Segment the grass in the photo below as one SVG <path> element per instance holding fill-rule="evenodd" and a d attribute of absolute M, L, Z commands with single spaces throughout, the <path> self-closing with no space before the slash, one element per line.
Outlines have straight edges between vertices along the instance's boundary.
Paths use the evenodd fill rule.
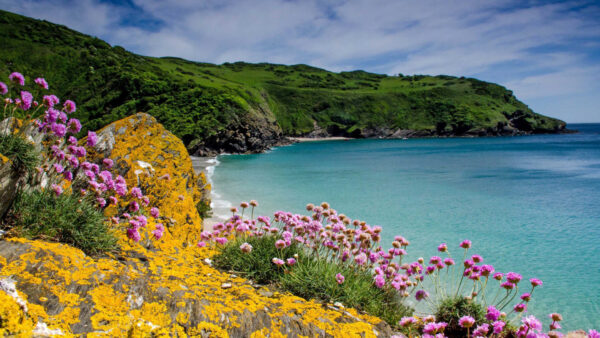
<path fill-rule="evenodd" d="M 441 302 L 436 310 L 435 317 L 438 322 L 446 322 L 448 325 L 444 331 L 444 334 L 449 337 L 463 337 L 467 336 L 467 330 L 459 326 L 458 322 L 461 317 L 466 316 L 472 316 L 476 321 L 476 323 L 471 330 L 471 333 L 477 325 L 483 323 L 485 320 L 485 315 L 486 311 L 482 305 L 473 302 L 463 297 L 459 297 L 449 298 L 445 299 Z"/>
<path fill-rule="evenodd" d="M 507 123 L 509 114 L 522 111 L 522 122 L 534 131 L 552 130 L 565 122 L 536 114 L 504 87 L 475 79 L 440 75 L 391 76 L 358 71 L 336 73 L 305 65 L 252 64 L 241 62 L 218 65 L 188 61 L 177 58 L 153 58 L 133 54 L 118 46 L 111 46 L 102 40 L 79 33 L 62 26 L 0 11 L 0 75 L 3 79 L 12 71 L 44 77 L 52 84 L 51 91 L 61 97 L 72 99 L 79 103 L 75 116 L 83 122 L 83 134 L 87 129 L 96 130 L 116 120 L 140 111 L 149 112 L 193 150 L 220 139 L 230 130 L 258 130 L 263 133 L 280 129 L 287 135 L 299 135 L 312 131 L 314 121 L 334 134 L 357 136 L 367 128 L 386 127 L 461 134 L 470 131 L 483 130 Z"/>
<path fill-rule="evenodd" d="M 305 253 L 300 247 L 293 245 L 282 250 L 275 249 L 275 242 L 278 238 L 271 236 L 257 238 L 253 237 L 245 239 L 238 238 L 226 244 L 223 249 L 213 260 L 216 267 L 241 273 L 246 277 L 262 284 L 273 284 L 282 290 L 307 299 L 315 299 L 325 302 L 341 302 L 345 306 L 352 307 L 378 317 L 395 326 L 402 317 L 413 314 L 411 309 L 403 305 L 394 290 L 380 289 L 374 286 L 370 271 L 358 271 L 348 266 L 339 266 L 323 259 L 315 259 Z M 298 254 L 298 263 L 291 267 L 278 267 L 270 261 L 275 257 L 286 259 L 293 256 Z M 243 253 L 239 247 L 244 242 L 250 243 L 254 249 L 249 253 Z M 343 284 L 338 284 L 335 277 L 338 272 L 346 278 Z"/>
<path fill-rule="evenodd" d="M 90 255 L 95 255 L 115 250 L 117 239 L 106 224 L 103 214 L 93 205 L 85 200 L 79 201 L 78 197 L 65 193 L 57 197 L 50 191 L 21 191 L 15 200 L 5 220 L 4 227 L 8 227 L 11 235 L 33 239 L 49 240 L 67 244 L 78 248 Z"/>
<path fill-rule="evenodd" d="M 39 155 L 34 146 L 19 135 L 13 134 L 7 135 L 0 135 L 0 153 L 12 160 L 12 165 L 14 169 L 21 174 L 32 172 L 37 164 L 39 163 Z"/>

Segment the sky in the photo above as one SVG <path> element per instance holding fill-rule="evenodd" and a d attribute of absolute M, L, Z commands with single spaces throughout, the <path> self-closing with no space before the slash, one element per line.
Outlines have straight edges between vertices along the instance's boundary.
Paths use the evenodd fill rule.
<path fill-rule="evenodd" d="M 458 0 L 126 0 L 0 0 L 1 9 L 64 25 L 142 55 L 157 56 L 175 56 L 196 61 L 218 63 L 241 61 L 289 64 L 307 64 L 336 72 L 360 69 L 381 74 L 441 74 L 472 77 L 504 85 L 536 112 L 572 122 L 600 122 L 600 1 Z"/>

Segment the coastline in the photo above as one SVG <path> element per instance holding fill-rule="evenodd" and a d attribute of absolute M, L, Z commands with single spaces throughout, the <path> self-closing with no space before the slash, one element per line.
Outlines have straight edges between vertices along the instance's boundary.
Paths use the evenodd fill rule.
<path fill-rule="evenodd" d="M 215 191 L 214 181 L 212 179 L 215 169 L 220 163 L 216 156 L 199 157 L 195 156 L 190 156 L 192 163 L 192 167 L 196 174 L 200 174 L 200 172 L 204 172 L 207 180 L 211 187 L 210 197 L 211 199 L 211 216 L 202 220 L 203 226 L 203 230 L 208 231 L 212 231 L 214 225 L 221 222 L 225 221 L 227 218 L 225 213 L 228 213 L 232 204 L 228 201 L 220 199 L 222 196 Z"/>
<path fill-rule="evenodd" d="M 353 139 L 353 138 L 337 136 L 332 136 L 328 137 L 289 137 L 287 138 L 295 142 L 306 142 L 325 141 L 344 141 Z"/>

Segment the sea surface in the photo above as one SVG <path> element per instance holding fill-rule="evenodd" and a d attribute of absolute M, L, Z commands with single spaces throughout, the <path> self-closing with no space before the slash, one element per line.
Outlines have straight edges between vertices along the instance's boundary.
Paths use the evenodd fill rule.
<path fill-rule="evenodd" d="M 438 243 L 447 242 L 455 259 L 463 258 L 457 244 L 465 238 L 473 242 L 471 253 L 482 254 L 486 263 L 494 265 L 500 272 L 516 271 L 524 276 L 522 292 L 528 291 L 528 278 L 541 278 L 545 284 L 534 292 L 528 313 L 544 318 L 546 328 L 548 312 L 563 313 L 565 330 L 600 328 L 600 124 L 571 124 L 568 128 L 580 130 L 577 134 L 506 137 L 390 140 L 361 140 L 306 142 L 278 148 L 263 154 L 219 156 L 209 170 L 213 188 L 213 205 L 216 216 L 227 217 L 229 206 L 253 199 L 259 200 L 258 214 L 270 215 L 277 210 L 302 213 L 307 203 L 329 202 L 333 208 L 349 216 L 384 228 L 383 242 L 387 247 L 397 233 L 411 241 L 408 251 L 412 258 L 434 256 Z"/>

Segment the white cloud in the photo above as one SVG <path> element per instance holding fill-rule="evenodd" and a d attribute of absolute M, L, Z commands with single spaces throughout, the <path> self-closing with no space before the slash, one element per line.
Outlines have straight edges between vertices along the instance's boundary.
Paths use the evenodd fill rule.
<path fill-rule="evenodd" d="M 63 24 L 86 33 L 99 36 L 114 44 L 119 44 L 137 53 L 155 56 L 177 56 L 194 60 L 217 63 L 238 61 L 287 63 L 305 63 L 336 71 L 362 69 L 390 74 L 401 73 L 443 74 L 473 76 L 508 85 L 521 98 L 538 98 L 560 92 L 568 83 L 569 92 L 597 90 L 598 60 L 590 56 L 599 49 L 600 31 L 600 7 L 578 0 L 562 3 L 529 2 L 528 6 L 517 0 L 489 1 L 436 0 L 426 1 L 366 0 L 301 0 L 216 0 L 194 1 L 133 0 L 141 15 L 163 22 L 157 30 L 120 24 L 130 13 L 131 9 L 92 0 L 18 1 L 0 0 L 0 6 L 5 9 Z"/>

